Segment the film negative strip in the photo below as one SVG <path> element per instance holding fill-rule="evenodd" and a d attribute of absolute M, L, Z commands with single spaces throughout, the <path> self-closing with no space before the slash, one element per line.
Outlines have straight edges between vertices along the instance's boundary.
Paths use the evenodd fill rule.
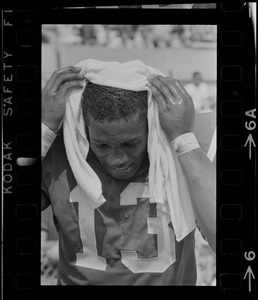
<path fill-rule="evenodd" d="M 181 296 L 186 296 L 190 293 L 195 297 L 213 297 L 224 299 L 257 299 L 257 244 L 256 143 L 256 107 L 257 103 L 256 78 L 256 54 L 255 7 L 253 3 L 243 2 L 235 3 L 216 3 L 209 7 L 196 4 L 188 8 L 181 7 L 173 10 L 172 5 L 158 4 L 162 9 L 141 6 L 141 9 L 100 9 L 92 10 L 88 7 L 59 7 L 40 9 L 5 9 L 1 10 L 2 34 L 2 165 L 2 263 L 3 267 L 2 294 L 3 299 L 22 297 L 30 299 L 59 296 L 70 297 L 74 295 L 74 289 L 66 288 L 43 286 L 41 282 L 41 202 L 41 106 L 42 74 L 43 65 L 42 38 L 42 26 L 52 24 L 147 24 L 211 24 L 217 26 L 217 72 L 216 129 L 208 153 L 216 160 L 217 188 L 217 221 L 216 282 L 215 286 L 206 287 L 198 286 L 179 286 Z M 57 52 L 56 60 L 60 59 Z"/>

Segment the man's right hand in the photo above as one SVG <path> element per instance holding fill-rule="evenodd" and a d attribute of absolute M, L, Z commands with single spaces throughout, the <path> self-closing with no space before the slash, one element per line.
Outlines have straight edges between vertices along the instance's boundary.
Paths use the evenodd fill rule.
<path fill-rule="evenodd" d="M 65 113 L 65 103 L 66 97 L 71 90 L 77 88 L 81 89 L 83 86 L 83 81 L 85 80 L 85 76 L 80 74 L 81 69 L 80 67 L 68 66 L 70 67 L 63 68 L 54 72 L 53 74 L 46 84 L 42 91 L 42 122 L 49 128 L 56 133 L 61 127 Z"/>

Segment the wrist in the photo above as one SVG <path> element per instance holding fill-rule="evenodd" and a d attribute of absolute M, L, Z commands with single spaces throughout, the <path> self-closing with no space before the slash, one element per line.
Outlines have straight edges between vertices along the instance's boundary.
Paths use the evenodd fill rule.
<path fill-rule="evenodd" d="M 167 136 L 170 141 L 171 142 L 180 136 L 184 134 L 188 134 L 187 133 L 193 132 L 193 128 L 189 126 L 185 127 L 187 128 L 182 128 L 185 126 L 179 127 L 181 128 L 176 128 L 176 126 L 175 126 L 173 131 L 171 131 L 171 127 L 166 133 Z"/>
<path fill-rule="evenodd" d="M 178 156 L 197 148 L 200 148 L 200 146 L 193 132 L 188 132 L 178 136 L 171 141 L 171 145 Z"/>
<path fill-rule="evenodd" d="M 187 133 L 191 132 L 189 129 L 189 131 L 185 131 L 178 133 L 174 134 L 176 133 L 172 134 L 167 134 L 168 138 L 171 144 L 173 141 L 174 140 L 180 136 Z"/>

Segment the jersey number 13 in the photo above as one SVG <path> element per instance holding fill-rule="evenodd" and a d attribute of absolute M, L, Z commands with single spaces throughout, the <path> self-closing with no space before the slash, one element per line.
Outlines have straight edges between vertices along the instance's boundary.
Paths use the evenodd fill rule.
<path fill-rule="evenodd" d="M 174 263 L 176 259 L 175 254 L 175 236 L 173 230 L 168 225 L 170 222 L 169 214 L 164 210 L 164 204 L 157 203 L 157 213 L 155 218 L 151 217 L 147 217 L 147 234 L 153 235 L 157 235 L 157 247 L 158 253 L 157 257 L 151 258 L 147 258 L 139 257 L 136 250 L 134 251 L 130 250 L 130 251 L 121 250 L 121 261 L 128 269 L 134 273 L 141 273 L 148 272 L 163 273 L 168 267 Z M 80 235 L 83 247 L 82 253 L 76 253 L 76 264 L 77 266 L 90 268 L 105 271 L 107 266 L 106 259 L 98 255 L 97 250 L 95 230 L 94 209 L 90 206 L 85 198 L 85 196 L 78 186 L 70 193 L 70 202 L 78 202 L 78 212 Z M 130 183 L 120 196 L 120 205 L 137 205 L 137 198 L 149 198 L 148 183 Z"/>

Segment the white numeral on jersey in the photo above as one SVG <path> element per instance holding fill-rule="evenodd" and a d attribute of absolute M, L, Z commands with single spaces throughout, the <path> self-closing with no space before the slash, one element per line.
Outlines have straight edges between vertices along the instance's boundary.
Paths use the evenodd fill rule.
<path fill-rule="evenodd" d="M 158 209 L 157 210 L 157 218 L 147 218 L 148 230 L 148 234 L 157 234 L 158 246 L 158 257 L 154 258 L 138 258 L 136 251 L 121 251 L 122 259 L 122 263 L 129 269 L 134 273 L 151 272 L 164 272 L 169 266 L 175 262 L 175 239 L 174 232 L 167 226 L 170 221 L 168 218 L 168 214 Z M 149 197 L 148 188 L 148 183 L 130 183 L 123 193 L 121 195 L 121 205 L 128 205 L 137 204 L 137 198 L 145 197 Z M 161 205 L 157 204 L 157 208 Z M 131 197 L 127 196 L 131 195 Z"/>
<path fill-rule="evenodd" d="M 161 209 L 163 204 L 157 203 L 157 218 L 147 218 L 147 234 L 156 234 L 157 236 L 158 256 L 153 258 L 139 258 L 136 251 L 129 251 L 121 250 L 121 261 L 126 267 L 134 273 L 151 272 L 164 272 L 169 266 L 175 262 L 175 238 L 173 230 L 168 227 L 169 221 L 170 223 L 169 215 Z M 90 206 L 88 202 L 85 198 L 85 195 L 78 186 L 70 193 L 70 202 L 78 202 L 78 215 L 81 241 L 83 246 L 83 252 L 76 254 L 77 259 L 75 265 L 105 271 L 106 269 L 106 259 L 98 255 L 97 250 L 95 230 L 94 208 Z M 122 193 L 120 199 L 120 205 L 137 205 L 137 198 L 149 198 L 148 183 L 130 183 L 126 189 Z"/>
<path fill-rule="evenodd" d="M 85 199 L 85 195 L 77 185 L 70 195 L 70 202 L 78 202 L 78 213 L 80 233 L 82 243 L 83 247 L 83 253 L 76 253 L 77 258 L 76 263 L 77 266 L 85 267 L 94 269 L 103 270 L 103 272 L 106 268 L 106 260 L 98 255 L 97 252 L 95 233 L 94 220 L 94 209 L 89 205 L 87 200 Z"/>

